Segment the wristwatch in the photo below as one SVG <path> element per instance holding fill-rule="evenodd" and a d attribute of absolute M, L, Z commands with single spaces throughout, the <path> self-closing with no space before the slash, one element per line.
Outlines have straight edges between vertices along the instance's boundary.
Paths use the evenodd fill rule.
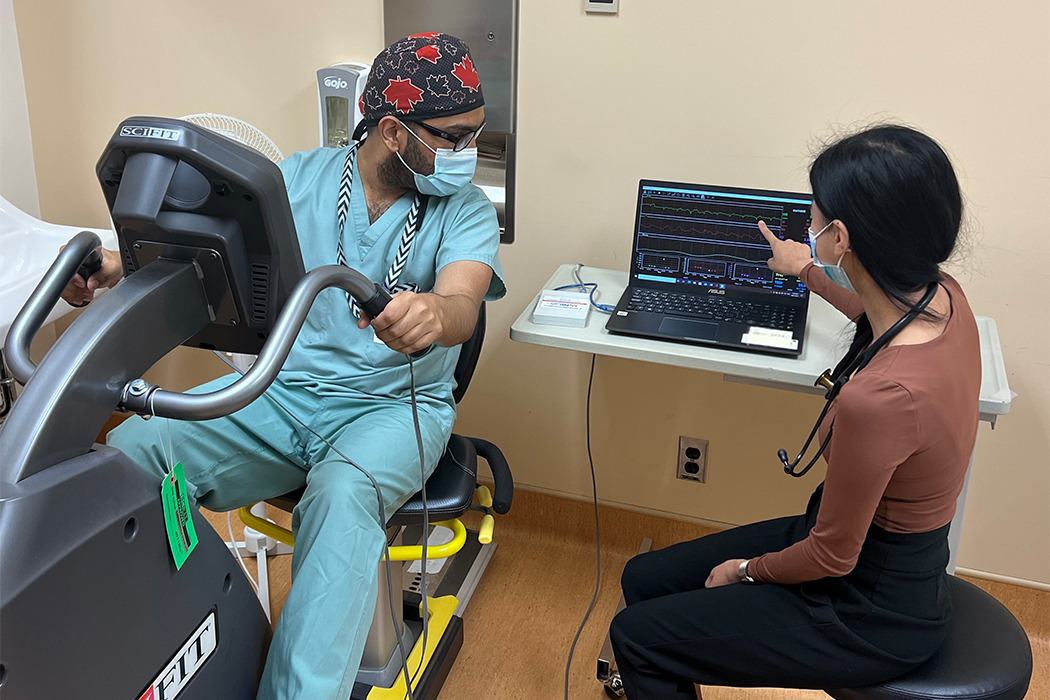
<path fill-rule="evenodd" d="M 748 567 L 750 560 L 743 560 L 739 566 L 738 570 L 739 582 L 744 583 L 753 584 L 758 582 L 748 574 Z"/>

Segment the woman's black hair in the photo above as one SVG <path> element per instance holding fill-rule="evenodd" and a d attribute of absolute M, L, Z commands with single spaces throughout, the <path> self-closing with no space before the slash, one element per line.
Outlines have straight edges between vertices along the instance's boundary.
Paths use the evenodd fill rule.
<path fill-rule="evenodd" d="M 810 182 L 815 202 L 828 221 L 840 220 L 849 232 L 851 250 L 879 288 L 903 310 L 913 309 L 915 294 L 941 278 L 940 265 L 948 259 L 955 247 L 962 219 L 962 198 L 957 179 L 947 154 L 933 139 L 911 128 L 897 125 L 880 125 L 843 138 L 823 149 L 810 168 Z M 857 331 L 841 367 L 872 342 L 872 328 L 865 314 L 857 322 Z M 922 315 L 932 316 L 927 309 Z"/>
<path fill-rule="evenodd" d="M 849 231 L 851 250 L 879 288 L 903 309 L 913 308 L 912 297 L 940 279 L 940 265 L 947 260 L 954 250 L 962 219 L 962 198 L 957 179 L 947 154 L 932 138 L 906 126 L 884 125 L 870 128 L 836 141 L 821 152 L 810 169 L 810 182 L 815 202 L 828 221 L 840 220 Z"/>

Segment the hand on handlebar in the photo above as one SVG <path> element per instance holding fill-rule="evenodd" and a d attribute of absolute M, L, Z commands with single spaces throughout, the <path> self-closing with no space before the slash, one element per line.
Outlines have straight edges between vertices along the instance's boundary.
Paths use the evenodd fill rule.
<path fill-rule="evenodd" d="M 78 274 L 72 280 L 63 292 L 62 297 L 66 302 L 74 306 L 83 306 L 92 301 L 96 290 L 100 288 L 108 288 L 114 286 L 123 276 L 123 269 L 117 253 L 113 251 L 102 249 L 103 260 L 101 269 L 86 280 Z"/>
<path fill-rule="evenodd" d="M 438 342 L 444 332 L 444 322 L 437 296 L 432 294 L 419 294 L 408 291 L 395 293 L 383 312 L 376 318 L 372 320 L 363 310 L 357 326 L 363 330 L 371 325 L 375 331 L 377 337 L 393 350 L 406 354 L 411 354 L 424 350 Z"/>

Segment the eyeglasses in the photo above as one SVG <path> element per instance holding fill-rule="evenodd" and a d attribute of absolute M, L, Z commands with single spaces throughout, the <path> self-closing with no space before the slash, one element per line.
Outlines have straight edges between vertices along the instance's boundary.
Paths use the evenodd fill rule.
<path fill-rule="evenodd" d="M 462 135 L 454 135 L 420 121 L 411 121 L 411 123 L 418 125 L 435 137 L 442 139 L 454 144 L 453 149 L 454 152 L 459 152 L 469 147 L 472 142 L 480 135 L 486 124 L 485 122 L 475 130 Z"/>

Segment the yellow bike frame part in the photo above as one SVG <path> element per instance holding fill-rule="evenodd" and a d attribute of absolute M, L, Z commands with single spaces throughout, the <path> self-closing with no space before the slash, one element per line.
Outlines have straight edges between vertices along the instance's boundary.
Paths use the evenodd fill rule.
<path fill-rule="evenodd" d="M 486 485 L 482 484 L 477 487 L 476 492 L 479 504 L 487 508 L 491 508 L 493 505 L 493 500 L 491 492 Z"/>
<path fill-rule="evenodd" d="M 419 636 L 408 658 L 407 663 L 410 675 L 414 676 L 413 691 L 423 676 L 422 670 L 431 662 L 434 653 L 458 605 L 458 600 L 453 596 L 444 596 L 440 598 L 428 598 L 428 608 L 429 618 L 426 622 L 428 628 L 426 649 L 422 649 L 423 634 Z M 400 672 L 392 688 L 373 687 L 367 696 L 367 700 L 403 700 L 408 696 L 404 674 Z M 419 612 L 422 614 L 422 605 Z"/>
<path fill-rule="evenodd" d="M 482 519 L 478 534 L 478 539 L 481 544 L 488 544 L 492 543 L 494 524 L 494 519 L 492 515 L 486 514 Z"/>
<path fill-rule="evenodd" d="M 248 507 L 238 509 L 238 515 L 243 524 L 254 529 L 259 532 L 280 542 L 294 547 L 294 537 L 290 531 L 271 522 L 255 515 L 251 513 Z"/>
<path fill-rule="evenodd" d="M 428 546 L 427 551 L 428 560 L 438 559 L 450 557 L 460 551 L 466 543 L 466 528 L 459 519 L 432 523 L 432 525 L 447 527 L 453 531 L 453 539 L 448 543 L 441 545 Z M 422 545 L 413 546 L 397 546 L 389 548 L 390 561 L 414 561 L 423 560 Z"/>
<path fill-rule="evenodd" d="M 251 513 L 249 508 L 245 507 L 238 510 L 238 516 L 245 525 L 254 529 L 259 532 L 280 542 L 294 547 L 294 537 L 290 531 Z M 442 545 L 428 546 L 427 559 L 438 559 L 450 557 L 460 551 L 466 542 L 466 528 L 459 519 L 452 520 L 437 522 L 432 524 L 447 527 L 453 531 L 453 538 L 449 543 Z M 390 561 L 414 561 L 422 559 L 422 545 L 413 546 L 397 546 L 389 548 Z"/>

